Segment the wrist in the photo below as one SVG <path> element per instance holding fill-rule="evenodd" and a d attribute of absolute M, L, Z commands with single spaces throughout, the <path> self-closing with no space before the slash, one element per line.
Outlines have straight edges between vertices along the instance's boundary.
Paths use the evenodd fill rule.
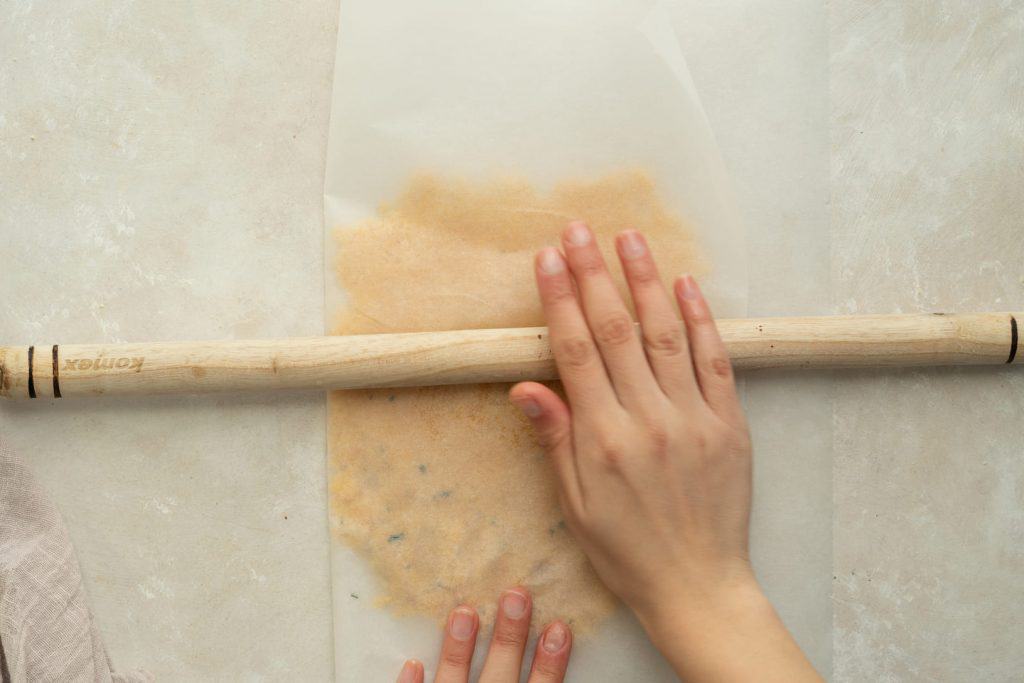
<path fill-rule="evenodd" d="M 749 566 L 745 565 L 733 571 L 723 573 L 711 579 L 696 579 L 692 577 L 680 580 L 665 590 L 646 607 L 633 610 L 653 643 L 658 644 L 664 640 L 677 642 L 681 639 L 692 639 L 707 633 L 707 627 L 712 624 L 724 624 L 753 615 L 773 610 Z"/>
<path fill-rule="evenodd" d="M 787 682 L 821 680 L 790 635 L 751 572 L 708 583 L 694 583 L 678 589 L 674 597 L 665 599 L 659 607 L 637 615 L 653 643 L 682 679 L 696 681 L 725 680 L 754 680 Z"/>

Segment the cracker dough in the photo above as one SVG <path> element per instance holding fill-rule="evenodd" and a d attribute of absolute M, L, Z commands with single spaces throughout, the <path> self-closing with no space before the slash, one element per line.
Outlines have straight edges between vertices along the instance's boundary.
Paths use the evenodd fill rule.
<path fill-rule="evenodd" d="M 560 617 L 584 633 L 613 611 L 616 601 L 598 579 L 564 525 L 556 497 L 553 475 L 527 424 L 507 399 L 508 385 L 479 385 L 331 393 L 329 400 L 331 526 L 334 534 L 370 562 L 381 582 L 380 604 L 400 615 L 423 614 L 440 619 L 460 601 L 476 605 L 485 621 L 490 620 L 495 599 L 502 588 L 519 583 L 533 591 L 536 626 Z M 667 279 L 681 272 L 704 273 L 691 232 L 660 203 L 650 176 L 640 171 L 624 171 L 595 180 L 563 182 L 544 195 L 522 180 L 508 179 L 477 183 L 424 174 L 413 179 L 394 203 L 382 206 L 374 219 L 337 229 L 337 276 L 349 299 L 331 331 L 344 334 L 544 325 L 534 287 L 531 258 L 537 249 L 557 242 L 560 229 L 572 218 L 590 223 L 607 257 L 613 258 L 611 236 L 626 226 L 644 231 Z"/>

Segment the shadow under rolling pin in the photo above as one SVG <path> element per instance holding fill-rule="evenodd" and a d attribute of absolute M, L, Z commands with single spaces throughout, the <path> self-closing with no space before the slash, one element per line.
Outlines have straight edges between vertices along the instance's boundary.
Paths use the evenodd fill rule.
<path fill-rule="evenodd" d="M 558 378 L 546 327 L 298 338 L 274 340 L 67 345 L 0 347 L 0 398 L 21 399 L 104 395 L 290 389 L 346 389 L 546 380 Z M 782 367 L 817 368 L 1013 364 L 1018 357 L 1019 334 L 1016 313 L 980 313 L 803 317 L 719 320 L 718 326 L 736 370 Z"/>

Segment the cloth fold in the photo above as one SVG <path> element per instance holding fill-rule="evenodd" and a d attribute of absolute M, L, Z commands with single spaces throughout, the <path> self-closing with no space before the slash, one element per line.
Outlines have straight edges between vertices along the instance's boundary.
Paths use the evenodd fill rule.
<path fill-rule="evenodd" d="M 150 674 L 142 671 L 114 673 L 88 604 L 78 563 L 69 537 L 56 507 L 47 497 L 29 469 L 0 441 L 0 672 L 3 682 L 48 681 L 92 681 L 133 683 L 155 680 Z"/>

